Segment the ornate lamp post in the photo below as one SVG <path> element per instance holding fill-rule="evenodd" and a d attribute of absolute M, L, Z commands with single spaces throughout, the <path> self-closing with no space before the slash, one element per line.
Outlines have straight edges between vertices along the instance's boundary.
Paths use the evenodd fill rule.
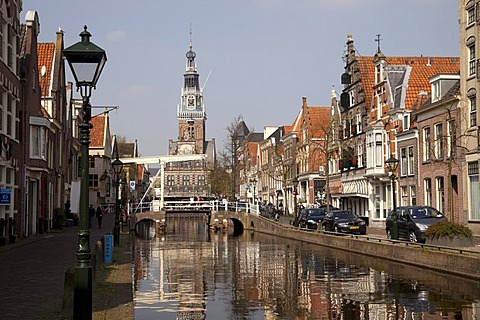
<path fill-rule="evenodd" d="M 390 156 L 390 158 L 385 161 L 385 163 L 390 173 L 390 176 L 392 192 L 393 199 L 392 200 L 393 208 L 391 209 L 395 210 L 396 208 L 396 200 L 395 187 L 396 173 L 398 166 L 399 162 L 400 161 L 392 156 Z M 394 219 L 391 234 L 391 238 L 397 240 L 398 240 L 399 237 L 398 232 L 398 224 L 396 219 Z"/>
<path fill-rule="evenodd" d="M 298 177 L 295 177 L 292 181 L 294 187 L 293 191 L 294 199 L 294 211 L 295 213 L 294 226 L 298 227 L 299 222 L 298 220 L 299 218 L 297 204 L 297 189 L 299 182 Z"/>
<path fill-rule="evenodd" d="M 79 129 L 80 133 L 81 155 L 81 177 L 80 200 L 79 213 L 80 211 L 80 226 L 78 234 L 77 264 L 75 268 L 74 307 L 74 319 L 92 319 L 92 274 L 90 240 L 90 233 L 88 228 L 89 186 L 89 156 L 90 130 L 93 126 L 90 124 L 91 114 L 90 98 L 92 90 L 96 85 L 107 59 L 105 51 L 91 42 L 90 41 L 91 34 L 87 30 L 87 26 L 85 26 L 84 31 L 80 33 L 81 41 L 65 49 L 63 53 L 71 69 L 77 88 L 81 95 L 83 100 L 80 116 Z"/>
<path fill-rule="evenodd" d="M 114 246 L 118 247 L 120 243 L 120 229 L 119 224 L 120 220 L 119 199 L 119 187 L 120 185 L 119 180 L 120 174 L 122 171 L 123 167 L 123 163 L 117 157 L 111 164 L 115 174 L 115 184 L 116 188 L 115 197 L 115 223 L 113 232 L 114 242 Z"/>

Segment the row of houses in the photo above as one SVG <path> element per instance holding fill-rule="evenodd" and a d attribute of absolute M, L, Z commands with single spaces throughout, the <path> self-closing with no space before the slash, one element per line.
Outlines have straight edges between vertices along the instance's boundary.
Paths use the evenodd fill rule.
<path fill-rule="evenodd" d="M 39 14 L 33 10 L 25 13 L 25 23 L 21 23 L 22 1 L 0 1 L 0 39 L 0 203 L 0 245 L 16 241 L 18 237 L 27 237 L 46 231 L 55 221 L 57 212 L 78 212 L 78 201 L 76 201 L 79 188 L 80 145 L 78 139 L 77 117 L 82 103 L 81 99 L 74 98 L 73 84 L 66 80 L 63 55 L 64 43 L 64 33 L 61 29 L 52 37 L 54 41 L 42 44 L 37 41 L 40 30 Z M 91 139 L 89 155 L 89 204 L 107 207 L 114 203 L 115 178 L 111 163 L 114 157 L 125 157 L 128 152 L 139 156 L 136 143 L 117 142 L 116 137 L 111 135 L 108 110 L 98 110 L 98 115 L 93 108 Z M 134 181 L 141 185 L 146 171 L 142 165 L 126 165 L 121 177 L 124 182 Z M 125 192 L 124 199 L 130 199 L 140 196 L 144 189 L 130 190 L 124 187 Z"/>
<path fill-rule="evenodd" d="M 282 207 L 292 215 L 295 203 L 310 206 L 327 202 L 336 207 L 352 210 L 362 216 L 368 217 L 371 225 L 382 226 L 396 199 L 396 205 L 430 205 L 442 211 L 453 221 L 469 225 L 477 235 L 480 231 L 480 222 L 478 169 L 480 142 L 476 108 L 480 61 L 475 56 L 480 25 L 476 1 L 459 1 L 460 57 L 388 56 L 382 52 L 379 41 L 377 52 L 371 56 L 361 56 L 355 48 L 352 35 L 347 35 L 344 71 L 338 73 L 343 87 L 339 96 L 333 88 L 330 105 L 324 106 L 309 106 L 306 97 L 302 98 L 301 109 L 291 125 L 276 127 L 265 127 L 262 133 L 250 132 L 244 121 L 239 122 L 237 137 L 241 137 L 241 151 L 239 155 L 238 183 L 235 187 L 236 197 L 252 202 L 269 202 Z M 397 158 L 399 165 L 392 178 L 385 161 L 390 158 Z"/>

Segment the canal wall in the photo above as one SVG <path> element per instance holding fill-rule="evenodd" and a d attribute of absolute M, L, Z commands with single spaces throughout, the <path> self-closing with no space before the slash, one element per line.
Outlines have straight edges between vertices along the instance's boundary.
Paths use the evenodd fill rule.
<path fill-rule="evenodd" d="M 260 216 L 248 215 L 244 214 L 239 217 L 242 221 L 246 230 L 254 231 L 291 239 L 308 243 L 355 253 L 413 266 L 424 269 L 426 268 L 443 274 L 445 273 L 480 280 L 480 252 L 476 252 L 467 250 L 453 249 L 385 239 L 366 236 L 344 235 L 325 234 L 320 231 L 311 231 L 301 230 L 292 226 L 276 222 Z"/>

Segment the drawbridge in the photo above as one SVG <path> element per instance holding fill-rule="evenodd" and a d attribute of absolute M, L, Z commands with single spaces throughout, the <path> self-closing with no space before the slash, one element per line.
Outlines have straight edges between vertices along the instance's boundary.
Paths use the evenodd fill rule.
<path fill-rule="evenodd" d="M 149 185 L 146 191 L 139 202 L 138 206 L 141 207 L 144 199 L 151 189 L 155 183 L 158 178 L 160 178 L 160 200 L 159 204 L 160 208 L 164 208 L 165 204 L 164 198 L 165 166 L 167 163 L 203 160 L 207 157 L 206 154 L 199 154 L 195 155 L 181 155 L 159 156 L 134 157 L 130 158 L 120 158 L 119 160 L 124 164 L 130 164 L 134 163 L 139 164 L 160 164 L 160 169 L 151 181 L 149 181 Z"/>

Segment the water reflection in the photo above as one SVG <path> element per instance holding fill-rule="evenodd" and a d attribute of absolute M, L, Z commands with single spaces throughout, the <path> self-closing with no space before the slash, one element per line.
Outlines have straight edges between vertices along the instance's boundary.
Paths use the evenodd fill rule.
<path fill-rule="evenodd" d="M 250 232 L 236 237 L 226 232 L 213 233 L 207 228 L 203 219 L 168 219 L 166 232 L 149 240 L 137 239 L 135 246 L 135 320 L 164 319 L 376 319 L 475 319 L 479 314 L 479 283 L 465 279 L 459 279 L 409 267 L 401 266 L 362 256 Z M 457 288 L 450 283 L 457 283 Z"/>

